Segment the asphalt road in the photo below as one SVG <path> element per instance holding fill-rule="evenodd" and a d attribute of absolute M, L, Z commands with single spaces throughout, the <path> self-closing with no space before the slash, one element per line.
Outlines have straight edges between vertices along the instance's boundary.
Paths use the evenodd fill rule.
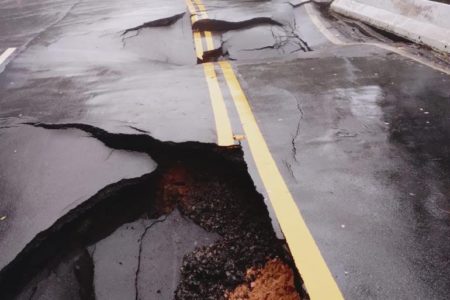
<path fill-rule="evenodd" d="M 440 58 L 427 50 L 399 41 L 392 41 L 378 32 L 324 13 L 324 8 L 311 3 L 299 6 L 277 1 L 254 1 L 204 0 L 209 19 L 223 21 L 207 28 L 223 59 L 231 61 L 273 159 L 343 296 L 348 299 L 447 299 L 450 287 L 450 75 L 445 62 L 432 68 Z M 91 125 L 112 133 L 147 134 L 161 141 L 218 143 L 217 112 L 211 102 L 212 95 L 202 64 L 197 64 L 190 17 L 184 1 L 139 0 L 53 1 L 38 0 L 33 2 L 0 0 L 0 54 L 12 47 L 17 49 L 0 66 L 0 269 L 8 265 L 27 243 L 69 211 L 109 184 L 153 172 L 157 164 L 142 153 L 110 149 L 99 141 L 76 129 L 60 131 L 34 127 L 28 123 L 66 124 L 75 123 Z M 286 220 L 275 209 L 246 134 L 239 112 L 235 108 L 224 70 L 214 63 L 233 135 L 244 135 L 240 140 L 249 169 L 258 191 L 265 196 L 275 229 L 280 234 Z M 202 242 L 216 238 L 189 223 L 185 234 L 169 237 L 175 244 L 159 246 L 168 249 L 166 259 L 171 268 L 158 279 L 149 275 L 150 281 L 167 277 L 168 292 L 174 289 L 173 279 L 183 254 L 193 246 L 191 236 L 196 236 Z M 123 247 L 123 257 L 136 250 L 136 245 L 126 240 L 125 226 L 97 245 L 95 260 L 101 273 L 112 273 L 107 262 L 112 253 L 102 249 Z M 121 282 L 123 299 L 135 297 L 135 282 L 95 276 L 97 297 L 102 298 L 114 282 Z M 172 223 L 164 223 L 154 239 L 162 241 L 185 221 L 174 215 Z M 143 284 L 139 289 L 144 300 L 156 292 Z M 150 26 L 135 28 L 153 20 L 161 21 Z"/>

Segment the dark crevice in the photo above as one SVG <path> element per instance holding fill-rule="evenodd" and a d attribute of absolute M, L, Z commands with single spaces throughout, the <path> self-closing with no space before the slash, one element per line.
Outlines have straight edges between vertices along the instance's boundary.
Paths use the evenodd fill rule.
<path fill-rule="evenodd" d="M 233 22 L 221 20 L 207 19 L 202 19 L 195 22 L 192 26 L 193 30 L 204 31 L 218 31 L 222 32 L 226 31 L 233 30 L 243 29 L 260 25 L 267 25 L 282 26 L 282 24 L 268 17 L 259 17 L 237 22 Z"/>
<path fill-rule="evenodd" d="M 153 28 L 170 26 L 174 24 L 181 19 L 182 19 L 185 14 L 184 12 L 179 14 L 178 14 L 165 18 L 155 20 L 147 22 L 141 25 L 131 28 L 127 29 L 121 34 L 122 38 L 122 46 L 125 47 L 126 45 L 126 40 L 139 36 L 140 33 L 142 29 L 149 28 Z M 132 35 L 126 35 L 130 33 L 130 32 L 135 33 Z"/>
<path fill-rule="evenodd" d="M 295 27 L 283 27 L 283 35 L 277 34 L 272 30 L 272 36 L 275 42 L 271 45 L 254 48 L 243 49 L 240 51 L 250 51 L 271 50 L 275 50 L 284 51 L 285 48 L 290 45 L 295 45 L 296 49 L 290 52 L 293 53 L 299 51 L 307 52 L 312 51 L 307 42 L 302 39 L 298 34 L 295 29 Z"/>
<path fill-rule="evenodd" d="M 147 131 L 130 125 L 128 127 L 132 129 L 141 133 L 148 134 L 149 134 L 151 133 Z"/>
<path fill-rule="evenodd" d="M 144 194 L 149 193 L 145 184 L 150 179 L 151 175 L 144 175 L 143 177 L 132 179 L 125 179 L 104 188 L 95 195 L 62 217 L 48 229 L 40 233 L 17 255 L 15 259 L 0 271 L 0 299 L 11 299 L 35 276 L 49 264 L 59 261 L 73 253 L 81 251 L 87 246 L 111 234 L 115 228 L 124 223 L 129 222 L 137 218 L 144 212 L 145 202 Z M 136 203 L 130 206 L 125 200 L 128 196 L 136 199 Z"/>
<path fill-rule="evenodd" d="M 254 48 L 244 49 L 241 51 L 257 51 L 270 49 L 271 50 L 278 50 L 284 53 L 286 48 L 293 45 L 297 48 L 290 53 L 293 53 L 299 51 L 308 52 L 312 50 L 306 41 L 301 38 L 297 32 L 296 24 L 294 19 L 294 24 L 286 26 L 278 27 L 275 29 L 282 30 L 281 35 L 279 32 L 275 32 L 273 26 L 271 29 L 272 37 L 275 42 L 271 45 Z"/>
<path fill-rule="evenodd" d="M 413 44 L 415 43 L 403 37 L 399 36 L 395 34 L 375 27 L 368 24 L 364 24 L 373 31 L 383 36 L 393 42 L 400 43 L 409 44 Z"/>
<path fill-rule="evenodd" d="M 38 286 L 37 285 L 33 287 L 32 290 L 31 294 L 30 295 L 29 300 L 32 300 L 34 297 L 38 289 Z"/>
<path fill-rule="evenodd" d="M 339 15 L 337 18 L 339 23 L 340 23 L 342 28 L 351 28 L 354 33 L 358 31 L 363 37 L 374 39 L 381 42 L 388 43 L 393 43 L 391 42 L 398 43 L 410 44 L 414 43 L 404 38 L 397 35 L 375 27 L 365 23 L 343 16 Z"/>
<path fill-rule="evenodd" d="M 296 20 L 294 17 L 293 23 L 286 27 L 284 27 L 284 30 L 290 34 L 287 35 L 297 41 L 296 42 L 296 43 L 302 51 L 307 52 L 312 51 L 312 49 L 305 40 L 301 38 L 297 32 L 297 25 Z"/>
<path fill-rule="evenodd" d="M 141 25 L 131 28 L 125 30 L 122 34 L 122 36 L 127 34 L 128 33 L 134 31 L 138 31 L 144 28 L 148 28 L 161 27 L 170 26 L 174 24 L 179 20 L 185 15 L 185 12 L 178 14 L 165 18 L 163 18 L 147 22 Z"/>
<path fill-rule="evenodd" d="M 285 160 L 283 160 L 283 163 L 288 171 L 290 176 L 295 180 L 296 183 L 297 181 L 297 179 L 293 171 L 292 166 L 292 165 Z"/>
<path fill-rule="evenodd" d="M 314 2 L 319 11 L 322 17 L 329 20 L 333 22 L 335 26 L 343 35 L 352 40 L 355 40 L 359 42 L 366 42 L 368 38 L 371 39 L 386 43 L 394 42 L 397 43 L 412 44 L 412 42 L 404 38 L 375 27 L 333 12 L 330 8 L 330 3 L 320 3 Z"/>
<path fill-rule="evenodd" d="M 88 133 L 112 149 L 143 152 L 149 155 L 157 164 L 156 170 L 137 178 L 124 179 L 103 188 L 96 194 L 63 216 L 48 229 L 38 234 L 17 256 L 13 261 L 0 271 L 0 299 L 12 299 L 31 284 L 36 285 L 38 275 L 65 261 L 76 258 L 77 278 L 80 287 L 79 292 L 83 299 L 94 299 L 93 275 L 95 270 L 92 257 L 86 249 L 112 234 L 119 226 L 144 218 L 156 219 L 178 209 L 180 213 L 207 231 L 217 233 L 221 238 L 209 246 L 199 247 L 184 257 L 180 273 L 180 280 L 174 299 L 223 299 L 226 291 L 234 289 L 245 280 L 245 272 L 250 267 L 262 267 L 270 258 L 278 258 L 293 266 L 293 262 L 285 243 L 276 237 L 263 197 L 257 191 L 247 170 L 241 146 L 222 147 L 212 144 L 193 142 L 176 143 L 160 141 L 144 134 L 113 134 L 99 128 L 83 124 L 47 124 L 35 123 L 30 125 L 48 129 L 78 129 Z M 136 273 L 136 297 L 141 297 L 137 290 L 137 280 L 140 270 L 139 264 Z M 297 280 L 301 282 L 300 277 L 293 267 Z M 141 237 L 141 243 L 150 225 Z M 300 295 L 305 295 L 304 290 L 299 290 Z"/>
<path fill-rule="evenodd" d="M 300 133 L 301 123 L 303 119 L 304 115 L 304 113 L 301 106 L 300 101 L 297 97 L 296 100 L 296 106 L 299 113 L 299 116 L 296 129 L 294 135 L 291 140 L 292 150 L 292 156 L 294 161 L 297 162 L 298 162 L 297 158 L 297 154 L 296 141 Z"/>
<path fill-rule="evenodd" d="M 296 3 L 291 3 L 294 1 L 288 2 L 293 8 L 295 8 L 300 7 L 306 4 L 314 2 L 311 0 L 307 0 L 309 1 L 304 1 Z"/>
<path fill-rule="evenodd" d="M 215 62 L 221 59 L 221 58 L 225 58 L 228 57 L 228 52 L 224 50 L 223 46 L 219 46 L 221 47 L 212 50 L 204 51 L 202 56 L 202 60 L 198 62 L 200 63 L 213 62 Z"/>
<path fill-rule="evenodd" d="M 79 284 L 79 295 L 81 300 L 95 300 L 94 275 L 94 265 L 92 257 L 90 253 L 85 249 L 84 249 L 79 257 L 75 260 L 74 269 L 74 273 Z"/>

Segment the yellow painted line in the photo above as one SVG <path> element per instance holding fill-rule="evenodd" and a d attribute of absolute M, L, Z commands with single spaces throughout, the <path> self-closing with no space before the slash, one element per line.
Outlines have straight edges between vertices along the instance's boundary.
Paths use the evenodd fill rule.
<path fill-rule="evenodd" d="M 202 15 L 202 19 L 203 18 L 207 19 L 208 17 L 207 12 L 206 14 L 206 9 L 202 2 L 200 1 L 202 0 L 194 0 L 194 2 L 197 6 L 199 10 Z"/>
<path fill-rule="evenodd" d="M 208 86 L 215 121 L 217 136 L 217 142 L 219 146 L 227 146 L 234 145 L 234 141 L 231 124 L 221 90 L 214 67 L 214 64 L 210 63 L 204 63 L 203 65 L 204 71 Z M 193 32 L 196 54 L 199 59 L 202 59 L 204 51 L 202 40 L 202 36 L 200 32 Z M 187 5 L 192 17 L 191 18 L 191 22 L 193 23 L 199 19 L 192 16 L 198 16 L 194 3 L 190 0 L 186 0 Z M 214 50 L 214 44 L 211 32 L 205 31 L 203 33 L 205 37 L 207 50 Z M 201 4 L 196 3 L 197 7 L 202 10 L 205 11 L 205 7 Z M 206 12 L 204 12 L 200 17 L 207 17 Z"/>
<path fill-rule="evenodd" d="M 0 65 L 6 61 L 10 55 L 11 55 L 15 52 L 16 48 L 9 48 L 5 50 L 0 56 Z"/>
<path fill-rule="evenodd" d="M 297 267 L 302 276 L 309 294 L 312 299 L 336 300 L 343 299 L 342 295 L 327 266 L 288 189 L 271 155 L 267 145 L 259 129 L 248 102 L 232 69 L 231 65 L 227 62 L 219 62 L 221 68 L 228 85 L 246 135 L 249 142 L 249 146 L 258 170 L 275 211 L 276 215 L 287 241 Z M 216 95 L 213 106 L 226 112 L 226 107 L 223 102 L 223 97 L 218 84 L 213 64 L 204 64 L 212 99 Z M 204 32 L 208 50 L 214 49 L 214 43 L 210 32 Z M 200 0 L 194 0 L 197 6 L 202 12 L 202 18 L 208 18 L 205 7 Z M 216 119 L 217 126 L 225 122 Z M 215 111 L 215 115 L 223 114 Z"/>
<path fill-rule="evenodd" d="M 193 4 L 190 0 L 186 0 L 186 3 L 189 11 L 191 15 L 191 22 L 192 24 L 199 20 L 199 18 L 196 12 L 196 10 Z"/>
<path fill-rule="evenodd" d="M 207 49 L 208 50 L 213 50 L 214 48 L 214 42 L 212 38 L 212 33 L 210 31 L 206 31 L 204 32 L 206 41 Z"/>
<path fill-rule="evenodd" d="M 214 43 L 212 38 L 212 34 L 210 31 L 206 31 L 204 32 L 207 48 L 207 50 L 213 50 L 214 48 Z M 200 10 L 201 18 L 203 19 L 207 19 L 208 17 L 205 6 L 204 6 L 200 0 L 194 0 L 195 4 L 198 8 Z M 193 6 L 195 5 L 190 4 Z M 186 0 L 188 1 L 190 0 Z"/>
<path fill-rule="evenodd" d="M 232 132 L 231 125 L 228 114 L 227 109 L 224 102 L 222 92 L 219 85 L 213 63 L 204 63 L 203 65 L 206 79 L 207 81 L 215 119 L 218 142 L 218 146 L 227 146 L 234 145 L 234 141 Z"/>
<path fill-rule="evenodd" d="M 248 101 L 229 62 L 223 61 L 219 63 L 221 67 L 236 108 L 244 130 L 253 157 L 259 174 L 262 180 L 296 265 L 304 281 L 307 290 L 312 300 L 336 300 L 343 299 L 343 297 L 304 220 L 273 158 L 262 134 L 258 126 Z"/>
<path fill-rule="evenodd" d="M 441 66 L 437 64 L 427 60 L 403 50 L 386 44 L 372 42 L 366 43 L 347 43 L 338 38 L 330 31 L 313 11 L 311 7 L 307 4 L 305 5 L 305 9 L 308 15 L 313 23 L 324 36 L 332 43 L 336 45 L 343 45 L 347 46 L 358 45 L 368 45 L 376 47 L 393 52 L 399 55 L 410 59 L 440 72 L 450 75 L 450 69 Z"/>
<path fill-rule="evenodd" d="M 190 0 L 186 0 L 186 4 L 191 15 L 196 15 L 196 11 L 194 7 L 192 2 Z"/>
<path fill-rule="evenodd" d="M 191 15 L 191 22 L 192 24 L 199 20 L 199 19 L 198 15 L 194 14 L 195 15 Z"/>
<path fill-rule="evenodd" d="M 195 47 L 196 55 L 198 59 L 202 60 L 203 58 L 203 47 L 201 33 L 199 32 L 194 32 L 193 34 Z"/>

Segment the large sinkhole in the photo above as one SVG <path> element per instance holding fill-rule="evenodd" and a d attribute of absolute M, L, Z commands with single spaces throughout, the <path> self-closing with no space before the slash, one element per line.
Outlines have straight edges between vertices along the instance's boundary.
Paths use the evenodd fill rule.
<path fill-rule="evenodd" d="M 82 130 L 111 148 L 147 153 L 158 165 L 154 171 L 139 178 L 125 179 L 105 187 L 92 197 L 70 211 L 49 228 L 34 238 L 0 274 L 0 299 L 9 299 L 298 299 L 305 298 L 300 277 L 297 273 L 285 242 L 276 237 L 263 197 L 257 192 L 244 162 L 242 149 L 238 146 L 227 147 L 191 142 L 181 143 L 161 142 L 147 135 L 112 134 L 98 128 L 81 124 L 50 125 L 42 124 L 29 124 L 52 130 L 70 128 Z"/>

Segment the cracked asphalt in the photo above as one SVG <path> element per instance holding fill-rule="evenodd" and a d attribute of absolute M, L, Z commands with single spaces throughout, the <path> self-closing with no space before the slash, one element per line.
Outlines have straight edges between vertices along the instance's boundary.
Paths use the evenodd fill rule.
<path fill-rule="evenodd" d="M 10 299 L 194 299 L 207 294 L 214 300 L 242 282 L 246 267 L 263 265 L 263 258 L 278 255 L 301 274 L 308 292 L 310 274 L 302 274 L 300 262 L 283 252 L 283 226 L 287 221 L 276 211 L 239 112 L 233 104 L 234 91 L 228 89 L 227 75 L 215 61 L 230 61 L 242 87 L 271 156 L 344 299 L 447 299 L 450 288 L 450 75 L 448 58 L 348 19 L 328 14 L 326 4 L 273 1 L 205 0 L 194 5 L 209 17 L 193 22 L 184 0 L 78 0 L 37 1 L 0 0 L 0 54 L 10 47 L 17 48 L 0 67 L 0 288 L 6 274 L 17 275 L 26 258 L 47 259 L 41 250 L 50 245 L 46 253 L 56 253 L 60 246 L 50 238 L 76 221 L 78 228 L 67 230 L 80 239 L 68 243 L 64 258 L 47 270 L 30 274 L 22 288 Z M 245 163 L 251 180 L 244 176 L 242 166 L 230 168 L 247 184 L 240 195 L 217 183 L 217 194 L 205 188 L 210 198 L 184 191 L 187 180 L 179 168 L 202 156 L 223 171 L 237 161 Z M 201 61 L 213 65 L 237 147 L 242 146 L 242 154 L 228 154 L 236 148 L 214 147 L 218 142 L 217 112 Z M 225 224 L 234 218 L 223 211 L 237 212 L 240 203 L 222 207 L 220 195 L 265 202 L 268 212 L 249 207 L 235 220 L 250 219 L 252 209 L 259 214 L 248 227 L 248 241 L 236 228 Z M 200 59 L 196 54 L 193 32 L 210 32 L 214 47 Z M 96 205 L 112 202 L 116 191 L 123 203 L 97 219 L 112 226 L 97 224 L 89 212 Z M 175 169 L 170 178 L 171 187 L 156 196 L 151 193 L 158 183 L 143 187 L 143 182 Z M 194 205 L 185 199 L 185 195 L 211 200 L 211 206 Z M 113 188 L 135 184 L 140 188 L 129 197 Z M 222 278 L 223 286 L 215 281 L 204 287 L 196 279 L 205 276 Z M 203 182 L 215 176 L 210 165 L 196 180 Z M 148 211 L 145 203 L 154 197 L 159 202 Z M 296 285 L 302 298 L 307 298 L 298 277 Z M 214 265 L 224 272 L 214 273 Z M 324 27 L 333 38 L 324 35 Z"/>

